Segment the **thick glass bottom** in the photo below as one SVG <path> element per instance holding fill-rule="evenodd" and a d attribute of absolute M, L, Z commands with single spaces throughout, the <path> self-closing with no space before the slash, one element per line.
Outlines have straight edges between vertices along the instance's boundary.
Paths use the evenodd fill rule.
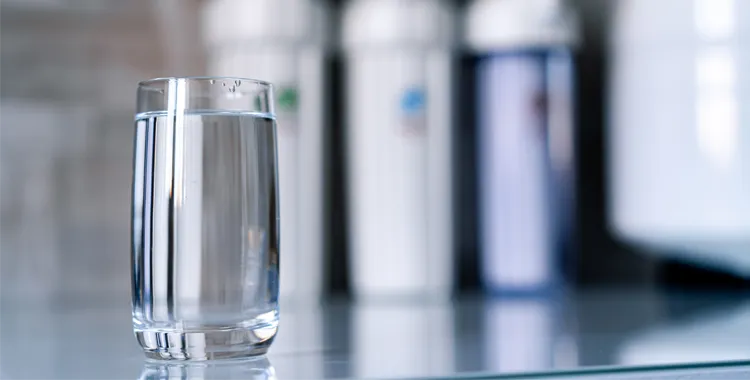
<path fill-rule="evenodd" d="M 249 357 L 265 354 L 273 341 L 277 331 L 277 321 L 253 327 L 237 326 L 218 329 L 212 329 L 185 331 L 174 329 L 136 329 L 135 334 L 148 359 L 163 360 L 188 360 L 195 361 Z"/>

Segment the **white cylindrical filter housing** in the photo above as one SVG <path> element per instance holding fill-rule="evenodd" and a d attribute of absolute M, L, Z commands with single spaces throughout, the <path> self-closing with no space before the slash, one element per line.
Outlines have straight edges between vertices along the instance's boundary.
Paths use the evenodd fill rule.
<path fill-rule="evenodd" d="M 450 296 L 453 282 L 453 256 L 451 174 L 452 75 L 453 11 L 445 0 L 353 0 L 345 9 L 343 21 L 343 43 L 346 50 L 348 181 L 351 283 L 355 295 L 361 298 L 385 296 Z"/>
<path fill-rule="evenodd" d="M 750 278 L 750 138 L 750 28 L 750 2 L 739 0 L 698 0 L 686 2 L 678 0 L 622 0 L 616 7 L 612 46 L 609 148 L 611 226 L 617 235 L 648 248 L 647 252 L 693 262 Z"/>
<path fill-rule="evenodd" d="M 249 77 L 270 81 L 274 86 L 277 123 L 281 239 L 280 288 L 280 299 L 315 300 L 320 299 L 323 284 L 324 186 L 324 156 L 325 88 L 326 82 L 324 69 L 329 22 L 327 10 L 322 3 L 310 0 L 215 0 L 207 4 L 204 14 L 206 37 L 209 47 L 208 72 L 212 75 Z"/>
<path fill-rule="evenodd" d="M 481 271 L 484 283 L 489 292 L 508 293 L 532 293 L 551 289 L 557 283 L 563 261 L 562 255 L 570 245 L 573 225 L 574 179 L 574 141 L 572 83 L 573 68 L 570 48 L 574 35 L 573 21 L 560 2 L 555 0 L 476 0 L 468 8 L 466 37 L 468 45 L 479 58 L 476 69 L 477 81 L 477 121 L 481 232 Z"/>

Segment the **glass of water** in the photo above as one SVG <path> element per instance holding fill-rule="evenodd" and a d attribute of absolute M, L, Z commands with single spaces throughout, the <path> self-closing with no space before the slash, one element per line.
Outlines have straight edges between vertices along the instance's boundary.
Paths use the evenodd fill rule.
<path fill-rule="evenodd" d="M 279 225 L 276 148 L 276 130 L 272 99 L 272 86 L 266 82 L 240 78 L 187 77 L 154 79 L 142 82 L 138 86 L 134 160 L 132 211 L 132 315 L 135 334 L 147 357 L 154 359 L 195 360 L 245 357 L 266 353 L 277 331 L 278 314 Z"/>

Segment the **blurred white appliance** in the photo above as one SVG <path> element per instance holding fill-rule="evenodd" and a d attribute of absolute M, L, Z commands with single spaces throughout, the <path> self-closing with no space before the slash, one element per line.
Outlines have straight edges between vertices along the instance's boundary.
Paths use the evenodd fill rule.
<path fill-rule="evenodd" d="M 574 16 L 561 0 L 476 0 L 468 6 L 466 17 L 466 42 L 478 59 L 476 68 L 478 124 L 477 128 L 481 227 L 481 271 L 485 288 L 494 293 L 532 293 L 552 290 L 561 279 L 564 253 L 569 255 L 573 226 L 575 169 L 572 84 L 573 80 L 572 48 L 576 33 Z"/>
<path fill-rule="evenodd" d="M 750 8 L 750 2 L 738 0 L 621 0 L 616 8 L 612 45 L 609 154 L 611 226 L 619 236 L 652 249 L 653 253 L 712 267 L 750 278 L 750 107 Z"/>
<path fill-rule="evenodd" d="M 348 2 L 343 15 L 342 37 L 346 55 L 347 143 L 351 286 L 359 299 L 384 296 L 432 296 L 444 299 L 451 294 L 453 279 L 452 195 L 451 189 L 452 157 L 452 49 L 454 41 L 454 14 L 449 2 L 438 0 L 356 0 Z"/>
<path fill-rule="evenodd" d="M 316 301 L 321 297 L 323 284 L 324 186 L 324 152 L 326 81 L 324 70 L 329 23 L 327 10 L 321 2 L 310 0 L 215 0 L 207 3 L 204 13 L 205 36 L 208 46 L 208 74 L 218 76 L 239 76 L 269 81 L 274 85 L 277 122 L 281 235 L 280 291 L 281 303 L 286 299 L 296 302 Z"/>

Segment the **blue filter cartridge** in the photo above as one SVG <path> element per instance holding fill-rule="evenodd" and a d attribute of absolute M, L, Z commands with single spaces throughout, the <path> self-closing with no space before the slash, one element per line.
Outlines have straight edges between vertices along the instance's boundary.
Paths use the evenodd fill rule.
<path fill-rule="evenodd" d="M 467 34 L 469 45 L 477 55 L 477 146 L 479 169 L 479 204 L 481 247 L 481 276 L 488 292 L 502 294 L 533 294 L 544 293 L 562 284 L 562 269 L 570 257 L 574 219 L 574 142 L 572 84 L 571 22 L 558 1 L 539 0 L 476 1 L 469 9 Z"/>

